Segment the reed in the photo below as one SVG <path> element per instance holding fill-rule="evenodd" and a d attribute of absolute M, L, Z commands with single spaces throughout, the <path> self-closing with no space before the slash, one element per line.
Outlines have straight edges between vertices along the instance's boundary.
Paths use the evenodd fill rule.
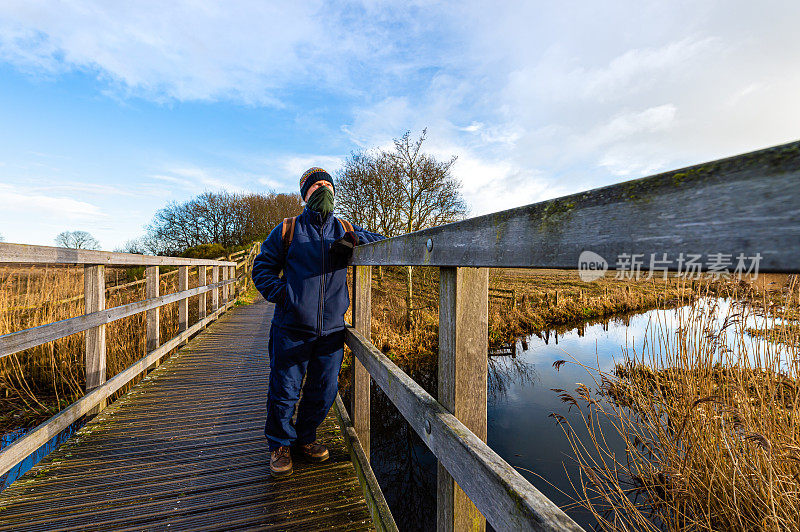
<path fill-rule="evenodd" d="M 52 416 L 85 394 L 85 333 L 78 333 L 59 340 L 0 359 L 0 431 L 34 426 Z M 84 288 L 83 267 L 67 266 L 38 266 L 34 267 L 0 267 L 0 335 L 81 315 L 84 311 L 83 292 Z M 145 315 L 141 313 L 107 324 L 107 378 L 113 376 L 146 354 Z M 160 307 L 160 335 L 163 340 L 177 335 L 178 302 Z M 145 299 L 144 284 L 127 289 L 107 292 L 106 308 Z M 177 276 L 161 276 L 160 294 L 177 292 Z M 127 278 L 127 271 L 107 268 L 107 284 L 113 284 L 114 279 Z M 198 314 L 197 304 L 198 296 L 189 299 L 190 324 L 196 322 Z M 112 400 L 125 393 L 140 377 L 116 393 Z M 190 275 L 190 287 L 197 287 L 197 274 Z"/>
<path fill-rule="evenodd" d="M 492 269 L 490 273 L 490 287 L 515 290 L 517 295 L 515 308 L 508 299 L 489 298 L 489 347 L 496 348 L 514 342 L 517 338 L 531 334 L 540 334 L 548 329 L 567 327 L 579 323 L 654 308 L 660 305 L 674 306 L 697 295 L 701 291 L 716 291 L 716 284 L 694 285 L 682 278 L 625 280 L 615 280 L 612 275 L 590 283 L 582 282 L 576 270 Z M 374 344 L 409 374 L 423 368 L 429 371 L 436 367 L 438 354 L 438 267 L 417 267 L 413 268 L 414 302 L 414 324 L 410 331 L 405 329 L 404 268 L 384 267 L 380 273 L 374 267 L 372 287 L 372 339 Z M 344 391 L 348 385 L 349 373 L 344 371 L 339 381 Z M 344 367 L 350 366 L 350 356 L 346 351 Z"/>
<path fill-rule="evenodd" d="M 721 301 L 713 298 L 694 300 L 681 314 L 677 324 L 651 323 L 645 345 L 638 351 L 625 349 L 623 360 L 609 373 L 585 366 L 592 387 L 580 383 L 574 391 L 555 390 L 576 412 L 567 416 L 553 415 L 569 441 L 581 472 L 573 481 L 577 504 L 593 513 L 602 530 L 799 530 L 800 524 L 800 389 L 797 381 L 800 359 L 797 325 L 782 327 L 780 337 L 770 333 L 777 317 L 786 320 L 797 314 L 797 301 L 791 297 L 771 306 L 765 293 L 759 302 L 738 283 L 727 283 L 726 292 L 738 302 L 720 316 Z"/>

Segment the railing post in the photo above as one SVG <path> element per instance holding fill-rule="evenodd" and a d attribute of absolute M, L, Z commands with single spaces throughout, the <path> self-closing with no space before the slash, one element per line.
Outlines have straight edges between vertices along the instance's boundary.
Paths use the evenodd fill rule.
<path fill-rule="evenodd" d="M 353 355 L 352 403 L 351 401 L 352 423 L 366 456 L 369 460 L 370 454 L 370 376 L 367 370 L 357 358 Z M 354 266 L 353 275 L 353 327 L 371 341 L 371 266 Z"/>
<path fill-rule="evenodd" d="M 149 353 L 155 350 L 160 344 L 160 335 L 159 324 L 160 308 L 146 310 L 146 336 L 147 340 L 146 345 L 146 352 Z M 158 297 L 160 290 L 160 278 L 158 266 L 147 266 L 145 270 L 146 286 L 146 299 Z M 147 370 L 152 370 L 159 366 L 160 361 L 155 361 Z"/>
<path fill-rule="evenodd" d="M 188 297 L 178 302 L 179 316 L 179 333 L 186 331 L 188 327 Z M 184 291 L 189 289 L 189 266 L 179 266 L 178 277 L 179 291 Z"/>
<path fill-rule="evenodd" d="M 215 288 L 211 291 L 212 293 L 212 313 L 216 311 L 219 307 L 219 288 Z M 212 284 L 215 284 L 219 282 L 219 266 L 212 266 Z"/>
<path fill-rule="evenodd" d="M 232 285 L 231 292 L 231 299 L 236 299 L 239 295 L 239 283 L 235 281 Z M 230 279 L 237 279 L 237 266 L 230 266 Z"/>
<path fill-rule="evenodd" d="M 227 304 L 229 299 L 229 291 L 230 285 L 226 284 L 226 285 L 222 287 L 222 302 L 221 302 L 223 306 Z M 222 267 L 222 280 L 226 282 L 229 278 L 229 269 L 226 265 Z"/>
<path fill-rule="evenodd" d="M 205 292 L 198 295 L 198 308 L 199 312 L 198 317 L 198 321 L 202 320 L 206 317 L 207 307 L 207 292 Z M 198 287 L 207 285 L 207 271 L 206 266 L 198 266 Z"/>
<path fill-rule="evenodd" d="M 85 361 L 86 379 L 85 388 L 87 393 L 103 384 L 106 380 L 106 326 L 104 324 L 85 331 Z M 84 265 L 84 288 L 85 314 L 105 310 L 105 267 L 101 265 Z M 104 400 L 86 414 L 95 415 L 106 406 L 106 400 Z"/>
<path fill-rule="evenodd" d="M 487 435 L 487 375 L 488 353 L 488 268 L 442 267 L 440 272 L 439 340 L 438 401 L 458 418 L 468 429 L 485 442 Z M 445 468 L 439 462 L 437 481 L 437 529 L 441 531 L 485 530 L 485 519 L 454 481 Z"/>

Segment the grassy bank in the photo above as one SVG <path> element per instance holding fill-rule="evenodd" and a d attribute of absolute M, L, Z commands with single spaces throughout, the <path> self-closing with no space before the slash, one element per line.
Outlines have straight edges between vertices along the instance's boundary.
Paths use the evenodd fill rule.
<path fill-rule="evenodd" d="M 575 270 L 499 269 L 490 269 L 489 346 L 494 349 L 510 343 L 522 336 L 540 333 L 550 329 L 571 327 L 581 323 L 659 307 L 669 307 L 684 304 L 702 294 L 716 295 L 719 289 L 718 283 L 693 282 L 674 277 L 666 279 L 614 279 L 613 273 L 592 282 L 583 282 Z M 436 367 L 438 352 L 438 269 L 417 267 L 413 269 L 414 301 L 414 326 L 408 331 L 405 326 L 405 269 L 385 266 L 381 272 L 373 267 L 372 300 L 373 322 L 373 343 L 408 373 L 424 368 L 429 371 Z M 346 390 L 349 373 L 343 372 L 340 385 Z M 345 356 L 345 366 L 349 365 L 349 356 Z M 516 297 L 514 302 L 509 297 L 510 293 Z"/>
<path fill-rule="evenodd" d="M 747 326 L 747 319 L 759 310 L 754 306 L 732 306 L 729 314 L 715 318 L 707 306 L 695 305 L 681 315 L 674 329 L 653 323 L 645 351 L 638 353 L 626 352 L 625 361 L 608 374 L 587 367 L 587 380 L 592 386 L 580 385 L 574 390 L 560 390 L 562 400 L 575 407 L 575 415 L 556 418 L 570 443 L 582 472 L 574 481 L 578 504 L 594 514 L 603 530 L 800 530 L 800 388 L 797 377 L 800 366 L 800 329 L 796 325 L 780 328 L 780 337 L 775 339 L 771 322 L 762 320 L 757 327 Z M 622 439 L 626 453 L 614 455 L 607 441 Z M 794 315 L 796 303 L 785 299 L 781 304 L 787 314 Z M 752 342 L 753 337 L 771 340 Z M 734 291 L 733 296 L 751 297 Z"/>
<path fill-rule="evenodd" d="M 673 337 L 667 324 L 653 324 L 645 353 L 627 352 L 623 363 L 607 374 L 586 366 L 587 379 L 574 390 L 559 390 L 562 399 L 575 407 L 570 417 L 554 416 L 571 445 L 582 474 L 574 480 L 574 501 L 594 514 L 602 530 L 800 530 L 800 387 L 796 378 L 800 365 L 800 328 L 794 320 L 798 315 L 797 283 L 786 275 L 762 275 L 757 283 L 727 280 L 690 284 L 681 279 L 633 281 L 608 278 L 583 284 L 575 272 L 544 270 L 492 270 L 489 287 L 516 291 L 516 303 L 495 296 L 489 299 L 489 347 L 498 347 L 524 335 L 573 326 L 577 323 L 651 309 L 688 305 Z M 404 271 L 385 267 L 382 279 L 373 272 L 373 343 L 435 396 L 438 341 L 438 276 L 435 269 L 417 269 L 414 278 L 418 311 L 413 329 L 405 331 Z M 714 301 L 714 297 L 725 297 L 741 303 L 719 321 L 712 320 L 701 301 Z M 750 315 L 780 317 L 789 325 L 750 327 L 745 321 Z M 627 452 L 617 455 L 606 442 L 623 440 Z M 342 372 L 342 386 L 346 392 L 349 372 Z M 753 339 L 766 338 L 769 342 L 752 343 Z"/>

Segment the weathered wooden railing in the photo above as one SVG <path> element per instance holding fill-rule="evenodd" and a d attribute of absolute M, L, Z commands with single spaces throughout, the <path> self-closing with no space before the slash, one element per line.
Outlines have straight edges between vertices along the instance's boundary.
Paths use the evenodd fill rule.
<path fill-rule="evenodd" d="M 714 270 L 707 264 L 719 264 L 718 253 L 760 258 L 758 272 L 800 272 L 800 141 L 780 146 L 437 227 L 358 247 L 354 252 L 353 327 L 348 329 L 346 342 L 354 354 L 351 418 L 361 445 L 369 457 L 370 423 L 370 378 L 374 379 L 438 459 L 437 522 L 438 530 L 484 529 L 484 516 L 497 530 L 576 530 L 580 527 L 486 445 L 488 267 L 504 267 L 577 269 L 582 252 L 591 251 L 606 259 L 635 256 L 679 259 L 699 255 L 704 270 Z M 371 265 L 440 266 L 438 402 L 370 343 Z M 608 262 L 608 269 L 625 269 L 624 262 Z M 686 262 L 677 262 L 666 270 L 676 271 Z"/>
<path fill-rule="evenodd" d="M 0 243 L 0 264 L 84 264 L 84 289 L 85 311 L 83 315 L 6 334 L 0 337 L 0 358 L 80 332 L 85 331 L 86 394 L 82 398 L 38 426 L 0 452 L 0 475 L 4 474 L 83 415 L 96 413 L 103 408 L 108 397 L 146 370 L 157 366 L 161 358 L 216 319 L 235 303 L 234 289 L 249 278 L 252 261 L 258 250 L 258 244 L 230 256 L 242 258 L 240 262 L 155 256 L 4 243 Z M 106 380 L 106 324 L 141 312 L 146 312 L 147 354 L 123 371 Z M 145 266 L 146 299 L 106 309 L 105 266 Z M 159 335 L 159 307 L 178 301 L 178 335 L 163 343 Z M 159 266 L 177 266 L 178 293 L 159 295 Z M 198 295 L 198 321 L 189 327 L 188 298 Z M 189 269 L 197 266 L 198 287 L 189 289 Z M 211 292 L 211 314 L 207 315 L 207 294 Z M 208 267 L 212 268 L 212 284 L 207 284 Z M 134 282 L 126 286 L 131 287 L 141 282 Z"/>

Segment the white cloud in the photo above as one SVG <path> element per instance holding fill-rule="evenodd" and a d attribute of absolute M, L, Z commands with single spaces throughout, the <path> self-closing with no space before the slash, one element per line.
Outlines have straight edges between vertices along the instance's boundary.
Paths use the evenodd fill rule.
<path fill-rule="evenodd" d="M 217 191 L 225 190 L 229 192 L 245 192 L 249 189 L 244 184 L 257 181 L 257 177 L 249 173 L 221 168 L 203 168 L 195 166 L 174 166 L 163 169 L 161 172 L 148 175 L 152 179 L 173 184 L 188 192 L 199 193 L 206 190 Z M 217 176 L 227 176 L 226 180 Z"/>
<path fill-rule="evenodd" d="M 64 218 L 68 220 L 88 220 L 108 216 L 98 207 L 90 203 L 67 197 L 53 196 L 41 194 L 33 194 L 5 184 L 0 184 L 0 211 L 7 213 L 26 213 L 36 212 L 39 216 L 59 218 Z"/>
<path fill-rule="evenodd" d="M 265 175 L 234 169 L 168 164 L 152 172 L 151 179 L 188 191 L 243 187 L 251 183 L 292 191 L 300 172 L 315 164 L 335 172 L 344 157 L 314 153 L 346 153 L 352 147 L 391 147 L 393 138 L 428 127 L 427 149 L 441 156 L 459 155 L 454 174 L 464 180 L 464 192 L 478 214 L 800 138 L 800 31 L 800 2 L 626 1 L 574 7 L 518 1 L 497 4 L 490 9 L 478 1 L 395 4 L 378 0 L 344 4 L 325 2 L 271 4 L 245 1 L 218 3 L 200 1 L 113 3 L 84 1 L 54 5 L 40 0 L 11 0 L 0 6 L 0 59 L 27 71 L 51 75 L 77 70 L 97 76 L 111 92 L 123 98 L 131 94 L 158 100 L 230 100 L 240 103 L 288 107 L 326 123 L 319 136 L 282 149 L 263 161 Z M 300 94 L 337 95 L 335 104 L 320 97 L 309 110 Z"/>
<path fill-rule="evenodd" d="M 311 155 L 303 154 L 301 155 L 291 156 L 287 157 L 279 163 L 287 175 L 287 181 L 293 181 L 299 184 L 299 179 L 303 172 L 311 167 L 316 166 L 324 168 L 329 174 L 334 175 L 340 169 L 344 162 L 345 158 L 340 156 L 318 155 Z"/>

